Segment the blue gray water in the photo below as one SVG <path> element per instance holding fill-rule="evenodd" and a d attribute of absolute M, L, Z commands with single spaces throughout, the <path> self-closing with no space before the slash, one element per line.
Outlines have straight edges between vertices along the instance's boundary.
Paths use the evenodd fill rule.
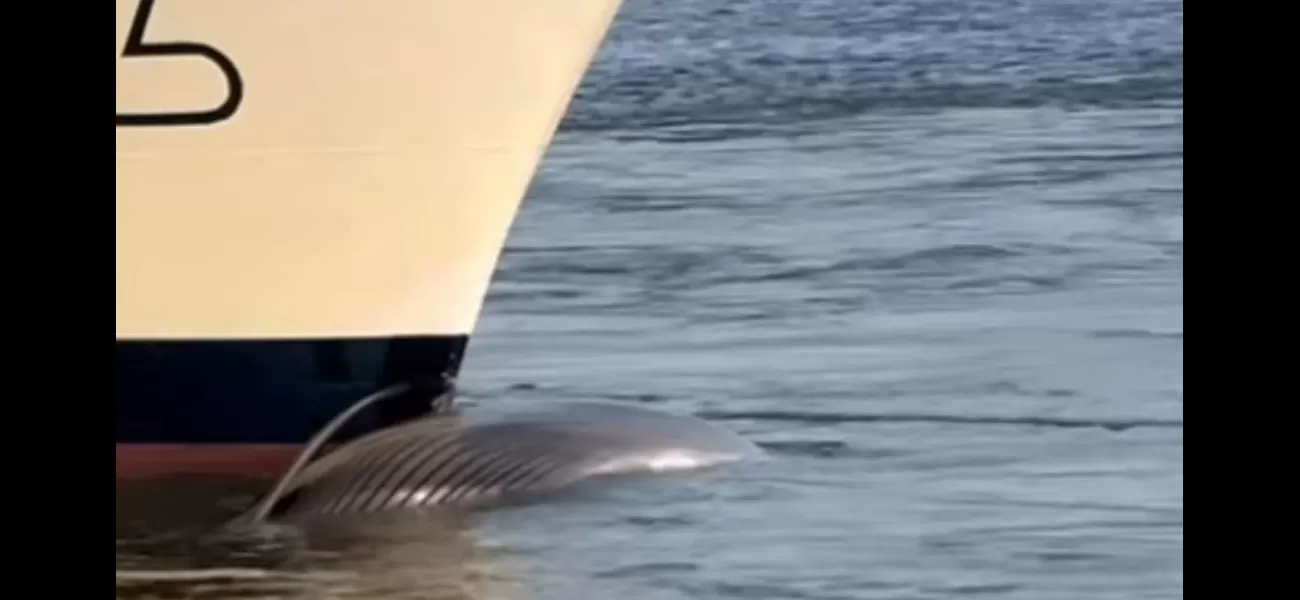
<path fill-rule="evenodd" d="M 490 514 L 434 546 L 424 537 L 374 549 L 357 561 L 300 561 L 293 584 L 308 597 L 976 599 L 1181 599 L 1183 572 L 1183 42 L 1181 1 L 1155 0 L 629 0 L 562 128 L 516 225 L 467 361 L 463 381 L 469 402 L 507 405 L 578 399 L 626 402 L 702 414 L 762 442 L 775 460 L 698 479 L 611 491 L 612 495 Z M 244 559 L 217 559 L 208 566 L 239 566 Z"/>

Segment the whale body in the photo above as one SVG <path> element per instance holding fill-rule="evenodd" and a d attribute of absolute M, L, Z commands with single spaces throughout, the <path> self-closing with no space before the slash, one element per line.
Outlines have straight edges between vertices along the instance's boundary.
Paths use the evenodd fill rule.
<path fill-rule="evenodd" d="M 535 497 L 601 477 L 664 473 L 708 469 L 764 455 L 755 444 L 734 433 L 693 416 L 677 415 L 630 406 L 594 403 L 565 403 L 527 411 L 447 411 L 363 436 L 306 465 L 283 482 L 282 489 L 266 499 L 263 511 L 254 518 L 315 519 L 438 507 L 479 508 Z"/>

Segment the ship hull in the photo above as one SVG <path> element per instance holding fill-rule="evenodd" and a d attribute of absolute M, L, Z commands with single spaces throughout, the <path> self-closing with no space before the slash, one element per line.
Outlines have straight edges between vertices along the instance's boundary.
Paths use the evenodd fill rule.
<path fill-rule="evenodd" d="M 362 416 L 348 435 L 418 417 L 456 374 L 508 233 L 539 163 L 620 5 L 619 0 L 476 0 L 472 2 L 413 0 L 116 0 L 116 343 L 115 392 L 118 475 L 273 468 L 320 427 L 356 400 L 396 383 L 411 389 Z"/>

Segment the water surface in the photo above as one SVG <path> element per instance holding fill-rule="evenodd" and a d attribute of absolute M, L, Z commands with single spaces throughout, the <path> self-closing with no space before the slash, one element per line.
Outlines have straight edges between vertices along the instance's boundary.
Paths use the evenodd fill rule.
<path fill-rule="evenodd" d="M 186 484 L 151 501 L 119 495 L 118 570 L 209 569 L 206 583 L 118 582 L 118 596 L 174 595 L 371 598 L 918 599 L 967 598 L 1127 600 L 1183 597 L 1183 266 L 1182 3 L 1162 0 L 629 0 L 555 143 L 512 235 L 463 374 L 467 401 L 508 406 L 574 400 L 625 402 L 704 415 L 760 441 L 776 460 L 704 478 L 638 486 L 456 522 L 391 527 L 384 543 L 357 541 L 236 549 L 198 545 L 191 534 L 216 517 L 178 512 L 188 502 L 215 511 L 232 510 L 256 491 L 256 484 Z M 123 506 L 158 516 L 162 523 L 124 525 Z"/>

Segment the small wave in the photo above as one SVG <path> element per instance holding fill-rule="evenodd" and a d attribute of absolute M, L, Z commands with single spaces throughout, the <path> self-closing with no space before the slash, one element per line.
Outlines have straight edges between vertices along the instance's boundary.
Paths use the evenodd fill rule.
<path fill-rule="evenodd" d="M 770 454 L 789 456 L 817 458 L 844 458 L 848 457 L 872 459 L 883 459 L 896 457 L 901 454 L 896 451 L 876 448 L 866 449 L 842 441 L 830 440 L 791 440 L 787 441 L 776 441 L 760 442 L 759 446 Z"/>
<path fill-rule="evenodd" d="M 1120 82 L 1037 82 L 1029 85 L 993 84 L 902 85 L 889 83 L 874 89 L 845 84 L 842 88 L 822 90 L 823 97 L 816 97 L 817 87 L 801 88 L 798 96 L 770 92 L 765 85 L 735 83 L 728 95 L 716 98 L 702 92 L 687 98 L 668 97 L 669 91 L 680 88 L 679 82 L 665 82 L 655 97 L 609 89 L 601 92 L 598 100 L 578 100 L 562 124 L 562 132 L 609 132 L 624 140 L 644 139 L 679 143 L 757 137 L 791 123 L 832 120 L 870 114 L 909 115 L 933 113 L 951 109 L 1033 109 L 1059 105 L 1071 108 L 1126 108 L 1159 105 L 1158 99 L 1181 97 L 1182 81 L 1177 77 L 1151 76 Z"/>
<path fill-rule="evenodd" d="M 1002 246 L 987 244 L 951 244 L 918 249 L 885 256 L 863 256 L 846 258 L 822 265 L 793 266 L 782 269 L 771 269 L 773 260 L 760 266 L 769 269 L 764 273 L 720 276 L 713 283 L 755 283 L 813 279 L 848 272 L 891 272 L 900 273 L 915 272 L 928 274 L 958 272 L 982 263 L 992 263 L 1041 255 L 1058 255 L 1070 252 L 1067 248 L 1038 245 L 1024 245 Z M 1031 283 L 1043 287 L 1059 287 L 1065 283 L 1061 278 L 1014 275 L 1006 281 L 1013 283 Z M 983 287 L 1003 284 L 1002 280 L 973 280 L 966 280 L 971 287 Z"/>
<path fill-rule="evenodd" d="M 786 411 L 712 411 L 699 413 L 702 418 L 721 421 L 792 422 L 815 425 L 826 425 L 852 423 L 918 423 L 972 425 L 994 425 L 1076 429 L 1081 428 L 1092 428 L 1120 431 L 1143 428 L 1183 429 L 1182 420 L 1162 419 L 1100 419 L 1051 417 L 979 416 L 898 413 L 890 414 L 821 413 Z"/>
<path fill-rule="evenodd" d="M 1182 331 L 1157 331 L 1142 329 L 1104 329 L 1090 332 L 1090 336 L 1101 339 L 1149 339 L 1176 340 L 1180 341 L 1184 339 L 1184 335 Z"/>
<path fill-rule="evenodd" d="M 697 564 L 684 562 L 657 562 L 622 566 L 600 572 L 594 575 L 598 578 L 614 578 L 641 577 L 659 575 L 672 575 L 699 571 L 701 567 Z"/>
<path fill-rule="evenodd" d="M 876 268 L 884 270 L 906 270 L 921 265 L 947 265 L 1000 260 L 1021 256 L 1023 252 L 1016 249 L 986 244 L 954 244 L 923 249 L 902 254 L 895 257 L 880 260 L 875 263 Z"/>
<path fill-rule="evenodd" d="M 640 528 L 654 529 L 659 530 L 667 529 L 688 528 L 697 525 L 695 521 L 689 518 L 681 516 L 633 516 L 624 520 L 628 524 Z"/>
<path fill-rule="evenodd" d="M 989 584 L 963 584 L 934 588 L 933 591 L 941 595 L 962 597 L 973 596 L 1004 596 L 1021 590 L 1023 586 L 1012 583 L 991 583 Z"/>
<path fill-rule="evenodd" d="M 868 114 L 931 113 L 954 108 L 992 108 L 1181 106 L 1183 92 L 1182 11 L 1180 3 L 1102 2 L 1078 10 L 1078 3 L 976 2 L 800 2 L 796 0 L 704 0 L 690 3 L 639 2 L 625 10 L 589 72 L 560 128 L 567 131 L 607 131 L 618 137 L 683 142 L 767 135 L 787 124 Z"/>
<path fill-rule="evenodd" d="M 947 288 L 954 291 L 968 291 L 991 290 L 1002 292 L 1010 292 L 1020 288 L 1029 291 L 1055 290 L 1066 287 L 1069 279 L 1058 276 L 1007 275 L 1009 276 L 975 278 L 958 281 L 948 285 Z"/>
<path fill-rule="evenodd" d="M 838 441 L 794 441 L 792 442 L 768 442 L 759 444 L 763 449 L 774 454 L 779 454 L 799 456 L 808 456 L 822 458 L 836 458 L 845 456 L 849 453 L 850 447 L 847 443 Z"/>

